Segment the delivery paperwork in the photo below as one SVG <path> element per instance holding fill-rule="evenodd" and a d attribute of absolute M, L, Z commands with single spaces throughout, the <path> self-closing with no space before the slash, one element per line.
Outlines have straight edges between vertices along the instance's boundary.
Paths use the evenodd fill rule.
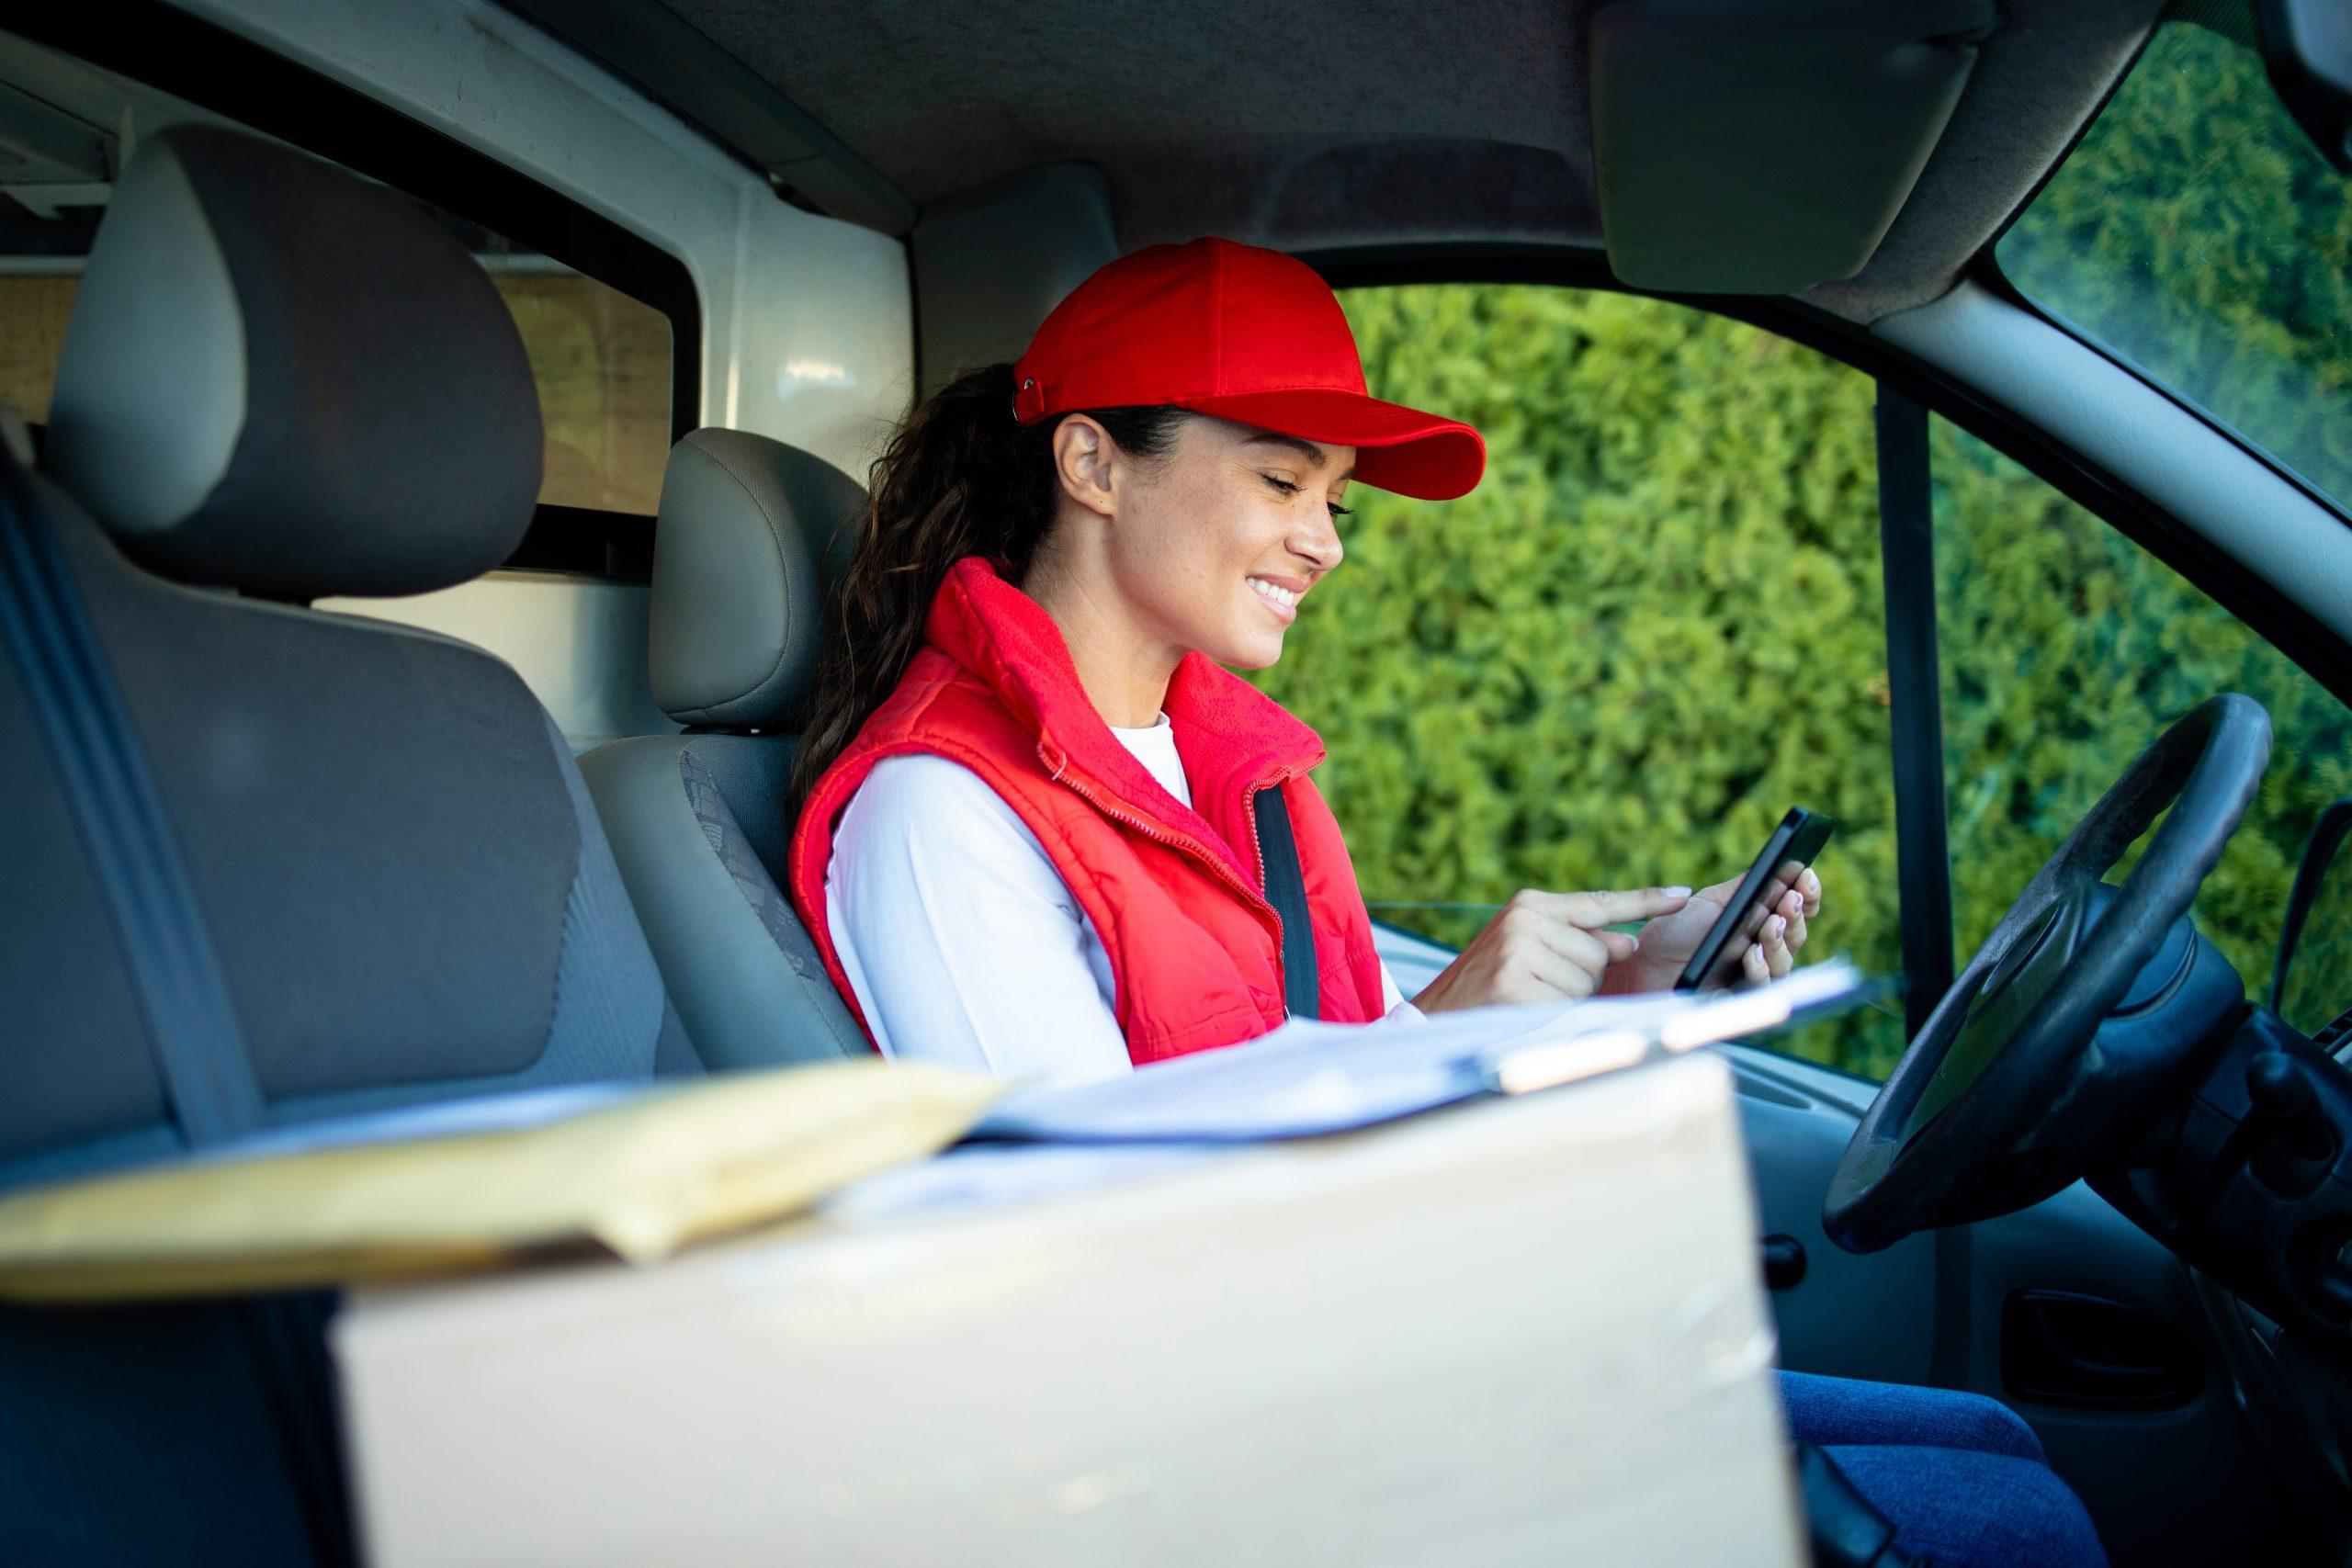
<path fill-rule="evenodd" d="M 853 1179 L 928 1155 L 956 1140 L 1002 1089 L 995 1080 L 957 1072 L 876 1062 L 770 1071 L 633 1089 L 578 1089 L 481 1099 L 277 1132 L 214 1155 L 41 1186 L 0 1197 L 0 1300 L 113 1300 L 318 1286 L 486 1269 L 533 1256 L 608 1254 L 639 1264 L 662 1258 L 691 1240 L 791 1214 Z"/>
<path fill-rule="evenodd" d="M 635 1263 L 659 1261 L 693 1240 L 790 1216 L 858 1179 L 919 1161 L 969 1134 L 983 1145 L 889 1183 L 866 1200 L 883 1208 L 1050 1190 L 1104 1179 L 1103 1157 L 1050 1160 L 1035 1144 L 1204 1145 L 1304 1137 L 1365 1127 L 1486 1093 L 1513 1094 L 1563 1084 L 1859 1002 L 1864 994 L 1857 971 L 1840 959 L 1753 990 L 1610 998 L 1357 1025 L 1293 1021 L 1262 1039 L 1079 1087 L 1005 1091 L 997 1080 L 912 1064 L 846 1063 L 656 1086 L 583 1086 L 462 1100 L 275 1130 L 205 1155 L 0 1194 L 0 1301 L 114 1300 L 303 1288 L 483 1269 L 531 1258 L 604 1254 Z"/>
<path fill-rule="evenodd" d="M 1060 1142 L 1236 1142 L 1312 1136 L 1373 1125 L 1487 1092 L 1518 1093 L 1550 1088 L 1671 1054 L 1858 1007 L 1872 994 L 1853 964 L 1839 957 L 1758 987 L 1709 993 L 1653 993 L 1566 1003 L 1485 1009 L 1359 1025 L 1295 1021 L 1248 1044 L 1179 1058 L 1119 1077 L 1076 1086 L 1015 1090 L 974 1128 L 975 1138 Z"/>

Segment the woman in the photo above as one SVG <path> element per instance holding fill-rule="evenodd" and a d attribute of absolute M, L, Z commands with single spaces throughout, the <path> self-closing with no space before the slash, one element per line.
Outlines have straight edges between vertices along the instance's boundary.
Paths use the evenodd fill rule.
<path fill-rule="evenodd" d="M 1468 425 L 1372 399 L 1337 299 L 1308 267 L 1278 253 L 1208 239 L 1148 248 L 1104 266 L 1054 310 L 1018 364 L 967 374 L 914 412 L 876 465 L 870 513 L 838 594 L 839 628 L 819 678 L 793 785 L 804 804 L 791 851 L 792 897 L 837 987 L 886 1055 L 954 1062 L 1009 1076 L 1072 1082 L 1260 1035 L 1285 1018 L 1281 924 L 1266 900 L 1255 795 L 1279 789 L 1296 841 L 1317 964 L 1317 1012 L 1332 1021 L 1661 987 L 1679 973 L 1735 886 L 1520 895 L 1409 1004 L 1383 966 L 1339 828 L 1306 775 L 1324 753 L 1316 735 L 1222 666 L 1265 667 L 1278 660 L 1298 601 L 1340 563 L 1343 496 L 1353 480 L 1430 500 L 1464 494 L 1483 472 L 1484 442 Z M 2099 1561 L 2095 1536 L 2017 1419 L 1989 1402 L 1827 1380 L 1784 1383 L 1797 1435 L 1830 1445 L 1932 1427 L 1949 1449 L 1830 1449 L 1914 1546 L 1954 1562 Z M 1751 978 L 1785 974 L 1820 907 L 1820 883 L 1808 871 L 1742 957 Z M 1954 1502 L 1954 1467 L 2004 1494 L 1999 1508 Z M 2062 1549 L 2038 1557 L 2007 1536 L 2031 1519 Z"/>
<path fill-rule="evenodd" d="M 1102 270 L 1050 316 L 1021 365 L 967 375 L 917 411 L 877 468 L 873 519 L 841 590 L 842 629 L 822 671 L 795 780 L 807 809 L 795 845 L 795 898 L 836 980 L 881 1049 L 1024 1077 L 1074 1080 L 1256 1035 L 1283 1021 L 1279 926 L 1260 896 L 1250 795 L 1282 789 L 1306 871 L 1325 1019 L 1376 1019 L 1404 1002 L 1379 960 L 1340 832 L 1306 773 L 1323 754 L 1314 734 L 1219 666 L 1264 667 L 1278 659 L 1298 600 L 1340 561 L 1337 520 L 1351 476 L 1420 497 L 1446 499 L 1471 489 L 1484 467 L 1484 444 L 1470 427 L 1369 399 L 1345 318 L 1319 277 L 1279 254 L 1210 240 L 1142 252 Z M 1422 1011 L 1659 987 L 1678 973 L 1734 886 L 1518 897 L 1412 1004 Z M 1751 976 L 1785 973 L 1820 897 L 1810 873 L 1745 957 Z M 1602 928 L 1650 917 L 1639 941 Z"/>

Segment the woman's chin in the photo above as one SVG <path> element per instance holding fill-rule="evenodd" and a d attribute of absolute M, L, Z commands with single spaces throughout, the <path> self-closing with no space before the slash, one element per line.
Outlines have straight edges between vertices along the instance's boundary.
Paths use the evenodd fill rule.
<path fill-rule="evenodd" d="M 1277 631 L 1270 635 L 1257 633 L 1223 638 L 1212 645 L 1203 645 L 1200 650 L 1218 665 L 1236 670 L 1256 670 L 1268 668 L 1278 662 L 1283 651 L 1283 633 Z"/>

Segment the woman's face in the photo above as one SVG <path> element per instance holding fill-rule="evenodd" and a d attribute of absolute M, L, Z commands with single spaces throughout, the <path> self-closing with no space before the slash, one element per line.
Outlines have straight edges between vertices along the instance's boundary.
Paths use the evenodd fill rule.
<path fill-rule="evenodd" d="M 1340 562 L 1344 551 L 1334 523 L 1356 459 L 1353 447 L 1317 444 L 1196 414 L 1181 420 L 1169 451 L 1141 462 L 1114 452 L 1115 473 L 1102 491 L 1102 525 L 1111 581 L 1140 631 L 1230 667 L 1255 669 L 1276 663 L 1298 602 Z"/>

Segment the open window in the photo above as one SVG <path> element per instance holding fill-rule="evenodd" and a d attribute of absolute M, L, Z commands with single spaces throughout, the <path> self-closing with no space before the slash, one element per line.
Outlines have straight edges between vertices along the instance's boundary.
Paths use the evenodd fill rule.
<path fill-rule="evenodd" d="M 1792 804 L 1835 816 L 1839 831 L 1822 865 L 1830 908 L 1810 958 L 1843 950 L 1877 973 L 1901 966 L 1870 378 L 1785 338 L 1686 306 L 1620 293 L 1534 284 L 1436 283 L 1342 290 L 1371 384 L 1383 395 L 1468 419 L 1489 439 L 1490 468 L 1476 492 L 1438 507 L 1351 486 L 1343 567 L 1307 601 L 1283 659 L 1261 683 L 1324 735 L 1330 755 L 1317 774 L 1343 827 L 1374 919 L 1451 946 L 1467 941 L 1512 891 L 1713 882 L 1739 874 Z M 1790 1047 L 1833 1064 L 1882 1077 L 1904 1041 L 1900 1012 L 1888 1009 L 1804 1032 Z"/>
<path fill-rule="evenodd" d="M 2272 712 L 2277 739 L 2270 778 L 2197 908 L 2199 929 L 2249 977 L 2267 976 L 2302 836 L 2328 802 L 2352 791 L 2352 712 L 2231 608 L 1996 449 L 1838 361 L 1774 334 L 1676 302 L 1547 284 L 1419 283 L 1342 290 L 1372 383 L 1386 395 L 1468 417 L 1489 435 L 1493 461 L 1478 491 L 1440 508 L 1353 489 L 1345 567 L 1306 605 L 1301 632 L 1263 685 L 1325 734 L 1331 756 L 1318 774 L 1346 830 L 1374 919 L 1450 948 L 1466 941 L 1517 886 L 1589 887 L 1710 879 L 1736 873 L 1785 806 L 1804 803 L 1841 821 L 1823 868 L 1831 904 L 1808 958 L 1843 950 L 1874 973 L 1907 976 L 1908 1003 L 1792 1038 L 1788 1049 L 1869 1077 L 1883 1076 L 1922 1013 L 2065 830 L 2165 725 L 2214 690 L 2248 692 Z"/>
<path fill-rule="evenodd" d="M 2272 719 L 2272 750 L 2262 785 L 2193 907 L 2196 926 L 2258 994 L 2270 975 L 2302 845 L 2329 803 L 2352 793 L 2352 710 L 2230 611 L 2147 551 L 1982 442 L 1938 418 L 1932 422 L 1936 584 L 1955 933 L 1962 954 L 1974 951 L 1996 919 L 2138 751 L 2191 707 L 2219 692 L 2240 692 L 2260 702 Z"/>

